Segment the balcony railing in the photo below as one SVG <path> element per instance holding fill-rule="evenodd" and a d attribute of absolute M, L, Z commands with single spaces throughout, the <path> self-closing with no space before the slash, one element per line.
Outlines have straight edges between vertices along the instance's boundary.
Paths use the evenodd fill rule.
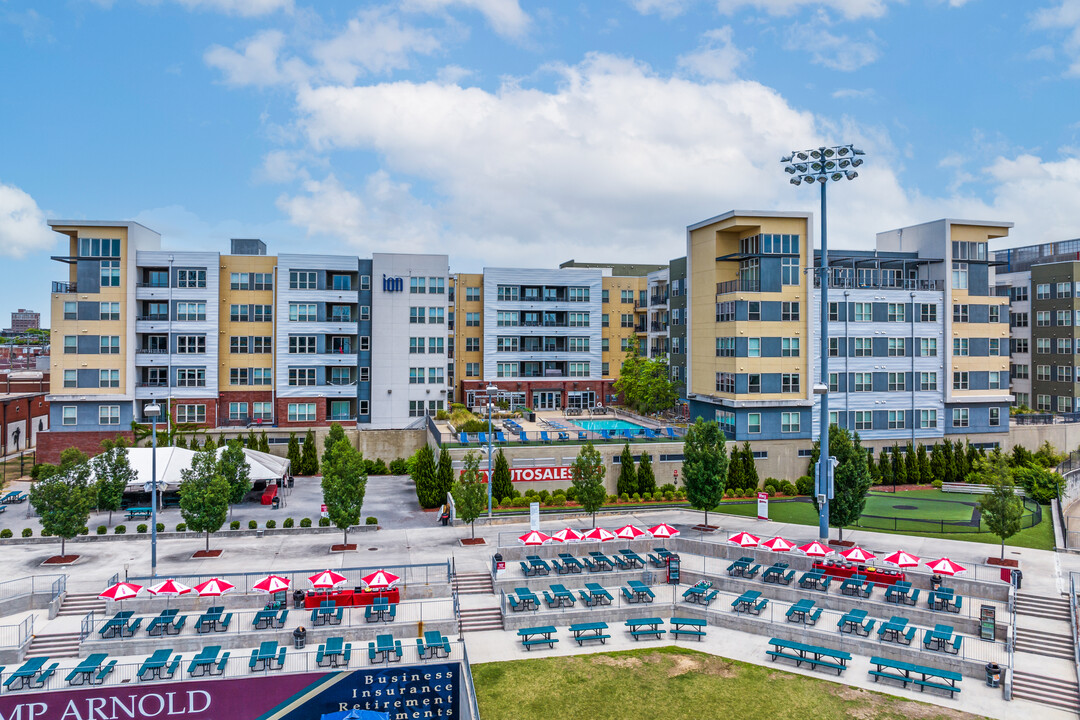
<path fill-rule="evenodd" d="M 170 352 L 166 349 L 137 348 L 135 349 L 136 354 L 167 354 Z"/>
<path fill-rule="evenodd" d="M 170 317 L 166 314 L 152 314 L 150 315 L 141 315 L 136 317 L 136 321 L 168 321 Z"/>
<path fill-rule="evenodd" d="M 640 323 L 635 326 L 635 333 L 643 333 L 647 332 L 647 325 L 644 323 Z"/>
<path fill-rule="evenodd" d="M 830 279 L 829 288 L 850 289 L 887 289 L 910 290 L 939 291 L 944 289 L 943 280 L 891 278 L 858 278 L 846 276 L 834 277 Z M 814 288 L 820 288 L 820 277 L 814 276 Z"/>
<path fill-rule="evenodd" d="M 719 295 L 741 292 L 761 292 L 760 280 L 750 280 L 738 279 L 733 280 L 717 283 L 716 288 L 716 294 Z"/>
<path fill-rule="evenodd" d="M 658 305 L 667 303 L 669 298 L 668 294 L 664 294 L 660 295 L 654 295 L 650 297 L 650 305 Z"/>
<path fill-rule="evenodd" d="M 333 414 L 329 416 L 329 421 L 344 422 L 355 422 L 357 418 L 355 415 L 343 415 Z"/>
<path fill-rule="evenodd" d="M 651 327 L 652 331 L 656 332 L 661 331 L 666 331 L 668 328 L 668 323 L 664 322 L 652 322 Z"/>
<path fill-rule="evenodd" d="M 164 289 L 169 287 L 168 282 L 137 282 L 137 288 L 153 288 Z"/>
<path fill-rule="evenodd" d="M 168 380 L 140 380 L 136 382 L 136 387 L 168 387 L 169 385 Z"/>
<path fill-rule="evenodd" d="M 77 293 L 77 284 L 72 282 L 58 281 L 52 281 L 52 293 Z"/>
<path fill-rule="evenodd" d="M 357 382 L 354 380 L 330 380 L 326 382 L 327 386 L 341 387 L 356 386 Z"/>

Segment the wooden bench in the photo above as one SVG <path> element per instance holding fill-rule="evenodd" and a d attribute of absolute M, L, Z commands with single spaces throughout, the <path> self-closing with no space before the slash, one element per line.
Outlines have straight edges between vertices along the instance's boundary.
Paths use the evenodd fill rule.
<path fill-rule="evenodd" d="M 765 653 L 775 659 L 782 658 L 795 661 L 798 668 L 804 662 L 808 664 L 813 668 L 824 667 L 836 670 L 838 677 L 847 667 L 846 663 L 852 659 L 850 653 L 835 650 L 828 648 L 774 638 L 768 642 L 775 648 Z"/>
<path fill-rule="evenodd" d="M 956 686 L 962 679 L 962 674 L 953 671 L 943 670 L 874 656 L 870 658 L 871 664 L 875 665 L 877 669 L 868 671 L 876 682 L 881 678 L 899 681 L 904 688 L 909 683 L 919 687 L 921 692 L 927 687 L 944 691 L 949 693 L 951 698 L 962 689 Z M 928 678 L 937 678 L 945 682 L 939 682 Z M 917 678 L 912 675 L 917 674 L 922 677 Z"/>

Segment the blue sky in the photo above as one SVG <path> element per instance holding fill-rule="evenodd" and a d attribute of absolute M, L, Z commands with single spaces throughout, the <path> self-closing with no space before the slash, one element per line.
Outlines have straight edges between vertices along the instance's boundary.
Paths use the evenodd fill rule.
<path fill-rule="evenodd" d="M 48 280 L 63 277 L 63 266 L 47 259 L 60 248 L 47 218 L 135 219 L 162 233 L 164 247 L 226 250 L 228 237 L 262 237 L 274 252 L 449 252 L 453 270 L 476 270 L 485 265 L 553 265 L 564 259 L 663 261 L 683 254 L 684 226 L 730 209 L 815 209 L 816 193 L 789 185 L 778 160 L 787 151 L 822 143 L 855 142 L 868 152 L 860 177 L 830 193 L 830 235 L 836 246 L 865 246 L 877 231 L 945 216 L 1014 221 L 1011 245 L 1077 237 L 1074 208 L 1080 187 L 1077 86 L 1080 75 L 1080 0 L 606 0 L 602 2 L 533 2 L 529 0 L 405 0 L 386 4 L 321 0 L 0 0 L 0 252 L 7 281 L 0 286 L 0 318 L 18 305 L 48 310 Z"/>

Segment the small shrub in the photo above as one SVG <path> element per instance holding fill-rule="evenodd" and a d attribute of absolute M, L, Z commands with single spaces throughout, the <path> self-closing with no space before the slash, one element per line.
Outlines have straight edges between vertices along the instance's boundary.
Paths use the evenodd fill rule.
<path fill-rule="evenodd" d="M 96 529 L 96 533 L 99 535 L 105 535 L 107 532 L 107 527 L 104 525 L 99 525 Z"/>
<path fill-rule="evenodd" d="M 389 463 L 389 470 L 390 474 L 397 475 L 403 475 L 408 474 L 408 470 L 406 460 L 403 458 L 396 458 Z"/>
<path fill-rule="evenodd" d="M 86 526 L 84 526 L 80 529 L 79 534 L 82 535 L 88 535 L 89 533 L 89 528 Z"/>
<path fill-rule="evenodd" d="M 641 494 L 641 499 L 646 502 L 651 502 L 653 499 L 653 495 L 650 493 L 646 492 Z"/>
<path fill-rule="evenodd" d="M 608 495 L 606 501 L 607 504 L 614 504 L 618 502 L 618 496 L 614 495 Z"/>
<path fill-rule="evenodd" d="M 22 531 L 22 537 L 31 537 L 33 534 L 33 530 L 30 528 L 24 528 Z"/>
<path fill-rule="evenodd" d="M 671 483 L 666 483 L 660 487 L 660 491 L 665 493 L 669 492 L 673 493 L 677 490 L 675 484 Z"/>
<path fill-rule="evenodd" d="M 512 487 L 511 492 L 511 498 L 518 498 L 522 496 L 521 492 L 516 488 Z"/>
<path fill-rule="evenodd" d="M 175 528 L 176 532 L 186 532 L 187 528 L 186 523 L 181 522 L 177 524 Z"/>
<path fill-rule="evenodd" d="M 798 478 L 795 484 L 797 494 L 801 496 L 809 496 L 813 495 L 814 487 L 814 480 L 810 475 L 805 475 Z"/>
<path fill-rule="evenodd" d="M 617 499 L 621 502 L 629 502 L 629 497 L 627 493 L 621 493 Z"/>
<path fill-rule="evenodd" d="M 329 527 L 331 524 L 330 519 L 325 517 L 321 517 L 318 522 L 319 527 Z"/>
<path fill-rule="evenodd" d="M 230 522 L 230 526 L 229 526 L 231 530 L 239 530 L 241 525 L 240 521 L 235 520 Z"/>
<path fill-rule="evenodd" d="M 266 528 L 269 529 L 275 529 L 276 527 L 276 521 L 272 519 L 266 522 Z"/>
<path fill-rule="evenodd" d="M 374 463 L 372 470 L 370 474 L 377 475 L 386 475 L 390 474 L 389 468 L 381 458 L 377 458 Z"/>
<path fill-rule="evenodd" d="M 575 501 L 577 498 L 577 491 L 575 487 L 571 486 L 565 489 L 565 495 L 568 501 Z"/>
<path fill-rule="evenodd" d="M 665 501 L 670 502 L 675 499 L 675 493 L 672 491 L 666 491 L 662 494 Z"/>
<path fill-rule="evenodd" d="M 558 494 L 553 496 L 552 503 L 554 506 L 561 507 L 566 505 L 567 501 L 564 495 Z"/>
<path fill-rule="evenodd" d="M 631 497 L 633 501 L 638 502 L 642 501 L 641 500 L 641 494 L 636 492 L 631 496 Z"/>
<path fill-rule="evenodd" d="M 165 531 L 165 527 L 164 523 L 157 523 L 156 526 L 156 531 L 160 533 Z"/>
<path fill-rule="evenodd" d="M 378 525 L 378 521 L 376 517 L 372 516 L 368 516 L 365 520 L 365 525 Z"/>
<path fill-rule="evenodd" d="M 114 534 L 120 535 L 125 534 L 127 530 L 125 525 L 117 525 L 114 529 Z"/>
<path fill-rule="evenodd" d="M 684 490 L 680 489 L 675 491 L 675 498 L 678 500 L 685 500 L 686 494 Z"/>
<path fill-rule="evenodd" d="M 499 503 L 499 507 L 511 507 L 512 498 L 508 497 L 504 497 Z"/>
<path fill-rule="evenodd" d="M 137 525 L 136 532 L 140 534 L 145 534 L 148 530 L 148 525 L 143 523 L 139 523 L 141 524 Z"/>
<path fill-rule="evenodd" d="M 778 487 L 781 493 L 787 496 L 792 497 L 796 495 L 797 491 L 794 485 L 790 481 L 782 481 Z"/>
<path fill-rule="evenodd" d="M 248 529 L 253 530 L 257 529 L 258 525 L 257 521 L 251 519 L 248 523 Z"/>
<path fill-rule="evenodd" d="M 546 502 L 550 496 L 549 490 L 541 490 L 539 493 L 539 499 L 541 503 L 546 503 Z"/>
<path fill-rule="evenodd" d="M 767 483 L 764 487 L 764 491 L 768 493 L 771 498 L 776 492 L 776 486 L 772 483 Z"/>
<path fill-rule="evenodd" d="M 931 484 L 934 488 L 941 489 L 943 482 L 941 479 L 934 479 Z"/>
<path fill-rule="evenodd" d="M 5 528 L 2 530 L 0 530 L 0 539 L 7 539 L 12 537 L 14 532 L 9 528 Z"/>
<path fill-rule="evenodd" d="M 554 496 L 549 496 L 541 499 L 541 504 L 545 507 L 549 507 L 553 505 Z"/>
<path fill-rule="evenodd" d="M 41 537 L 50 537 L 53 535 L 44 529 L 42 529 L 41 533 Z"/>
<path fill-rule="evenodd" d="M 529 498 L 523 496 L 519 496 L 511 499 L 511 506 L 515 508 L 523 508 L 528 506 L 529 502 Z"/>
<path fill-rule="evenodd" d="M 301 528 L 307 528 L 311 527 L 312 522 L 310 518 L 301 518 L 300 525 Z"/>
<path fill-rule="evenodd" d="M 294 526 L 294 522 L 293 518 L 289 517 L 284 520 L 283 525 L 284 528 L 293 528 Z"/>
<path fill-rule="evenodd" d="M 532 497 L 537 495 L 538 494 L 535 489 L 530 488 L 529 487 L 524 494 L 525 497 Z"/>

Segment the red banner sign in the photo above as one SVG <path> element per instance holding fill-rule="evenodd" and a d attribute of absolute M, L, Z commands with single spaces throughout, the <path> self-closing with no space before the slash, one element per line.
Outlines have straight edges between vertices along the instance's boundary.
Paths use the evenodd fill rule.
<path fill-rule="evenodd" d="M 557 467 L 515 468 L 510 469 L 512 482 L 547 481 L 563 481 L 568 482 L 572 481 L 571 466 Z M 487 483 L 487 472 L 486 469 L 480 471 L 481 481 Z"/>

